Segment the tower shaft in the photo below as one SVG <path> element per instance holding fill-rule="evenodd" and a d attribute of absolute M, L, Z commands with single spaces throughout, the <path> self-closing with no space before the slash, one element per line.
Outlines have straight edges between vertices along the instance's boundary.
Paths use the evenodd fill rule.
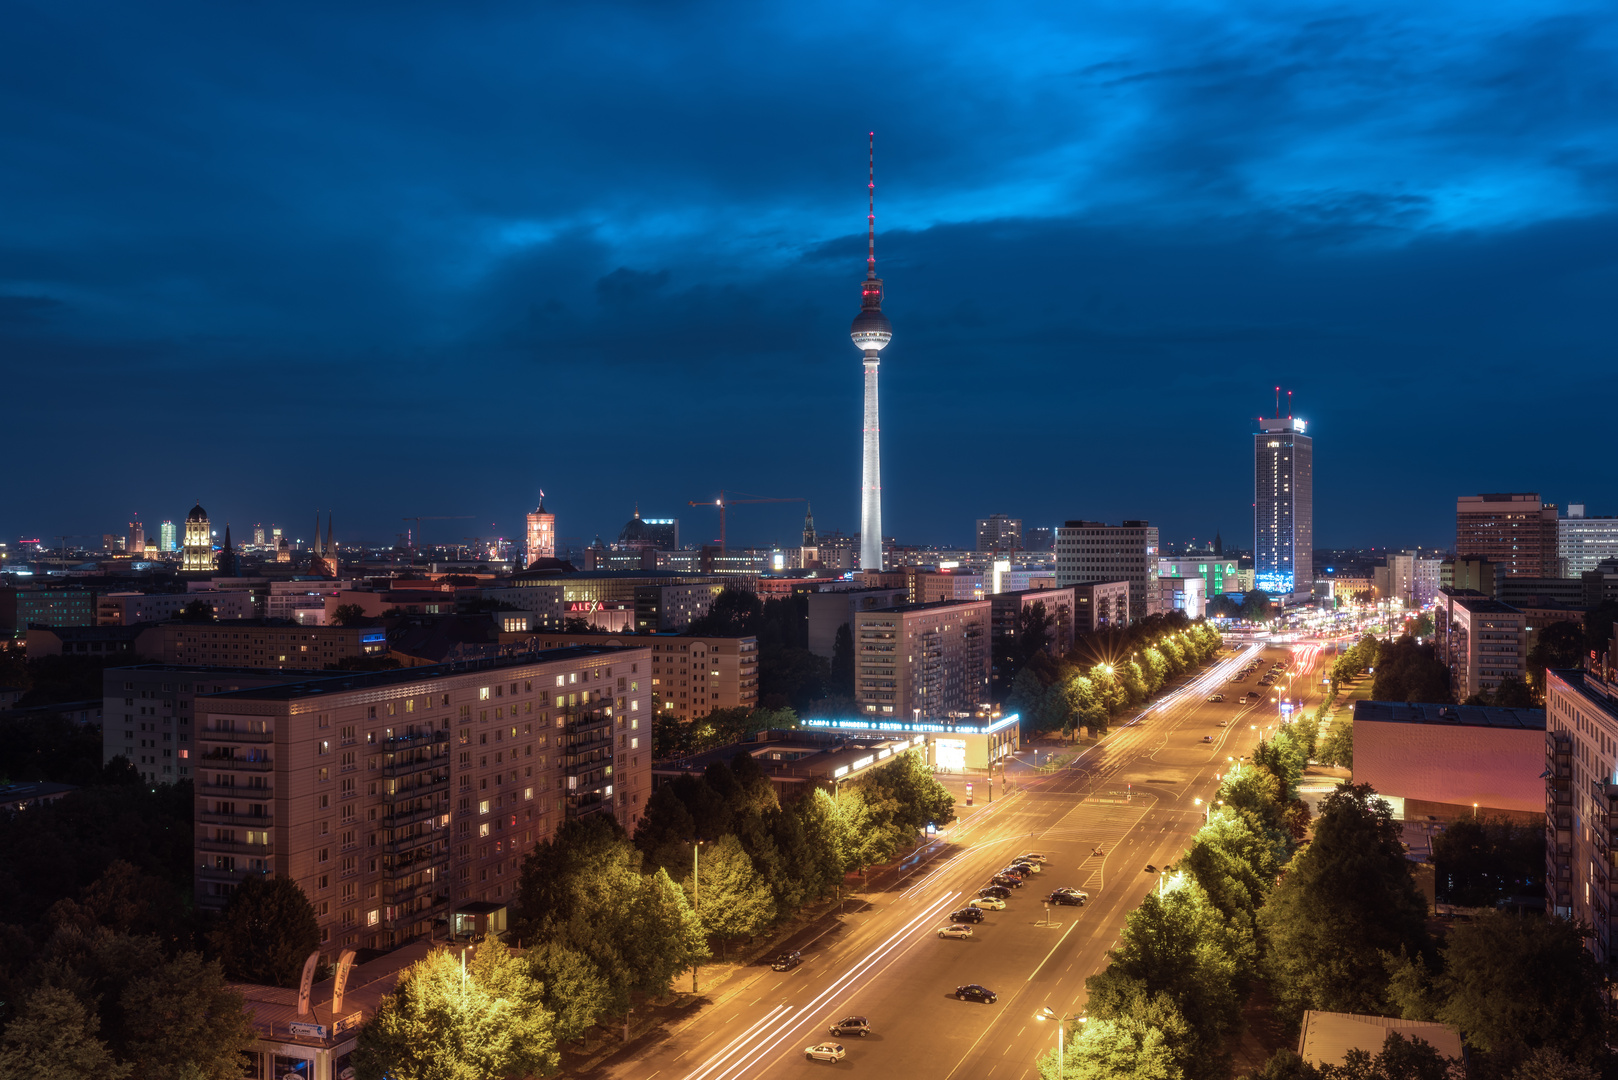
<path fill-rule="evenodd" d="M 883 570 L 881 479 L 878 383 L 879 359 L 876 351 L 866 351 L 864 361 L 864 407 L 861 530 L 861 556 L 860 565 L 862 569 Z"/>

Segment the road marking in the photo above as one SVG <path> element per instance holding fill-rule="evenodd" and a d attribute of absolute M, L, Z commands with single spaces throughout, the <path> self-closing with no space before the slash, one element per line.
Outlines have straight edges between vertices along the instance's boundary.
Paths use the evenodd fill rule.
<path fill-rule="evenodd" d="M 1061 945 L 1072 931 L 1079 923 L 1075 921 L 1052 948 L 1045 958 L 1040 963 L 1029 976 L 1027 981 L 1031 982 L 1044 965 Z"/>

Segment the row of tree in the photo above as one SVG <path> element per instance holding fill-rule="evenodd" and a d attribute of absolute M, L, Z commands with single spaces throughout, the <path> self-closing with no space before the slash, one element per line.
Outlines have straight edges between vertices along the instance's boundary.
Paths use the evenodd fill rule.
<path fill-rule="evenodd" d="M 1042 651 L 1033 654 L 1014 680 L 1005 707 L 1021 714 L 1024 734 L 1057 730 L 1067 737 L 1082 727 L 1094 732 L 1105 731 L 1112 719 L 1138 707 L 1160 691 L 1168 681 L 1208 662 L 1219 650 L 1223 638 L 1209 623 L 1157 615 L 1114 633 L 1087 636 L 1063 658 L 1054 658 Z"/>

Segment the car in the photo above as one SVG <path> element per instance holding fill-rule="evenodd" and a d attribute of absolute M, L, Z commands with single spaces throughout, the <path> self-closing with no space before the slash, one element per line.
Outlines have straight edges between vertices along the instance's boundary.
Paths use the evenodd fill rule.
<path fill-rule="evenodd" d="M 1040 864 L 1020 860 L 1011 864 L 1011 868 L 1024 873 L 1026 877 L 1029 874 L 1037 874 L 1043 872 L 1043 866 Z"/>
<path fill-rule="evenodd" d="M 972 1000 L 984 1003 L 994 1003 L 997 999 L 997 994 L 983 986 L 978 984 L 966 984 L 957 987 L 955 995 L 959 1001 Z"/>
<path fill-rule="evenodd" d="M 991 885 L 979 890 L 978 897 L 990 897 L 1002 899 L 1008 899 L 1011 895 L 1010 889 L 1004 886 L 998 885 Z"/>
<path fill-rule="evenodd" d="M 1204 735 L 1201 740 L 1204 743 L 1213 743 L 1213 736 L 1209 735 Z"/>
<path fill-rule="evenodd" d="M 1227 721 L 1222 720 L 1217 722 L 1217 726 L 1222 728 L 1227 726 Z"/>
<path fill-rule="evenodd" d="M 994 876 L 991 880 L 994 885 L 1010 888 L 1022 888 L 1023 882 L 1019 875 L 1001 873 Z"/>
<path fill-rule="evenodd" d="M 1040 864 L 1044 864 L 1049 861 L 1047 857 L 1044 853 L 1030 852 L 1026 852 L 1017 857 L 1017 861 L 1023 861 Z"/>
<path fill-rule="evenodd" d="M 1206 700 L 1210 703 L 1219 703 L 1225 701 L 1225 696 L 1221 693 L 1216 693 L 1209 696 Z"/>
<path fill-rule="evenodd" d="M 850 1036 L 866 1037 L 870 1031 L 870 1025 L 868 1019 L 862 1016 L 848 1016 L 831 1025 L 828 1032 L 833 1036 L 845 1037 Z"/>
<path fill-rule="evenodd" d="M 949 917 L 952 922 L 967 922 L 978 923 L 984 920 L 983 912 L 975 907 L 969 907 L 953 911 Z"/>
<path fill-rule="evenodd" d="M 938 928 L 937 933 L 938 938 L 948 938 L 967 939 L 973 936 L 972 927 L 958 923 Z"/>
<path fill-rule="evenodd" d="M 846 1055 L 844 1048 L 841 1044 L 827 1042 L 814 1045 L 805 1049 L 806 1060 L 816 1061 L 837 1062 L 843 1060 Z"/>
<path fill-rule="evenodd" d="M 1005 900 L 995 897 L 978 897 L 970 900 L 968 906 L 985 910 L 1003 910 L 1006 906 Z"/>
<path fill-rule="evenodd" d="M 798 966 L 804 961 L 800 950 L 787 953 L 783 953 L 770 964 L 773 971 L 782 972 L 790 970 Z"/>
<path fill-rule="evenodd" d="M 1088 898 L 1088 894 L 1071 890 L 1057 890 L 1048 895 L 1046 899 L 1048 903 L 1059 905 L 1074 906 L 1083 906 Z"/>

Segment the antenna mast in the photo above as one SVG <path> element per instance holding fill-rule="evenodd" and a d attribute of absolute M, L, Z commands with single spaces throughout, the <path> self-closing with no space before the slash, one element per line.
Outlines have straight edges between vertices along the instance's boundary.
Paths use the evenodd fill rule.
<path fill-rule="evenodd" d="M 869 204 L 868 213 L 868 279 L 875 279 L 874 229 L 874 131 L 869 134 L 869 170 L 868 193 Z"/>

